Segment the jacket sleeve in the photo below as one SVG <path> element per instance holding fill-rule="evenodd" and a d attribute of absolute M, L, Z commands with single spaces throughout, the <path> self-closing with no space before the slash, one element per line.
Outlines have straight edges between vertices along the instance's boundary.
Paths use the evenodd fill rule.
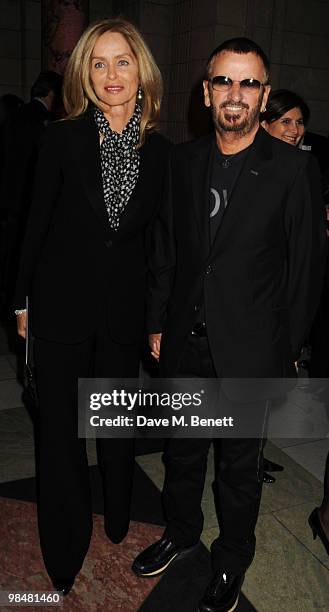
<path fill-rule="evenodd" d="M 299 170 L 288 195 L 285 222 L 286 232 L 288 239 L 288 284 L 290 323 L 290 341 L 293 361 L 298 359 L 303 343 L 309 331 L 320 300 L 323 285 L 327 247 L 324 204 L 321 192 L 321 178 L 317 162 L 310 154 L 307 161 Z"/>
<path fill-rule="evenodd" d="M 174 275 L 176 255 L 173 216 L 173 207 L 171 183 L 172 179 L 171 172 L 171 156 L 170 156 L 166 175 L 164 183 L 162 202 L 158 213 L 154 221 L 150 244 L 151 242 L 149 265 L 149 276 L 147 306 L 147 329 L 148 333 L 159 333 L 163 331 L 170 294 Z"/>
<path fill-rule="evenodd" d="M 35 176 L 32 203 L 21 253 L 14 300 L 14 309 L 25 308 L 26 295 L 29 295 L 32 280 L 35 269 L 42 254 L 42 250 L 49 227 L 62 182 L 62 176 L 60 160 L 62 150 L 59 137 L 61 131 L 55 123 L 47 128 L 41 142 Z"/>

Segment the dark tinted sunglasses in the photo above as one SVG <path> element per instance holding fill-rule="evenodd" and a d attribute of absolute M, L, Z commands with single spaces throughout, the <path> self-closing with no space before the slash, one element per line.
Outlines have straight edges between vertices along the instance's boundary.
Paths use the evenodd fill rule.
<path fill-rule="evenodd" d="M 240 84 L 240 88 L 245 91 L 259 91 L 260 87 L 264 85 L 264 83 L 262 83 L 258 80 L 253 78 L 247 78 L 240 81 L 232 80 L 231 77 L 218 75 L 207 80 L 210 82 L 214 90 L 220 90 L 222 91 L 229 90 L 235 82 Z"/>

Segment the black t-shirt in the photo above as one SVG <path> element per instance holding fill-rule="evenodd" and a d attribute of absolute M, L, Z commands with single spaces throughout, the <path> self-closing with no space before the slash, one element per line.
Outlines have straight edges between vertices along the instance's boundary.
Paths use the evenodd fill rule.
<path fill-rule="evenodd" d="M 250 147 L 247 148 L 233 155 L 223 155 L 219 150 L 215 143 L 215 152 L 213 156 L 213 160 L 210 178 L 210 197 L 209 201 L 210 229 L 210 243 L 212 244 L 222 219 L 225 209 L 229 203 L 230 197 L 236 181 L 242 169 Z"/>

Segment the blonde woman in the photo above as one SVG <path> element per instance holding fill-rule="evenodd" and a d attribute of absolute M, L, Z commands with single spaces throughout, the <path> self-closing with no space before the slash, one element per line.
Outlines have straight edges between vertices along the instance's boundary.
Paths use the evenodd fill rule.
<path fill-rule="evenodd" d="M 30 324 L 34 338 L 34 353 L 39 404 L 38 513 L 41 546 L 46 568 L 55 588 L 65 594 L 71 589 L 88 550 L 92 529 L 92 512 L 85 441 L 77 437 L 77 377 L 137 377 L 144 322 L 145 287 L 148 264 L 147 247 L 152 220 L 159 205 L 169 146 L 166 140 L 155 131 L 159 117 L 162 88 L 160 72 L 140 33 L 128 22 L 118 19 L 100 21 L 87 29 L 78 43 L 69 61 L 64 84 L 64 97 L 68 118 L 47 128 L 37 170 L 33 203 L 22 254 L 15 301 L 19 335 L 25 337 L 26 323 L 25 301 L 27 295 L 31 306 Z M 133 440 L 98 439 L 98 455 L 104 491 L 104 530 L 113 542 L 120 542 L 128 531 L 134 460 Z"/>

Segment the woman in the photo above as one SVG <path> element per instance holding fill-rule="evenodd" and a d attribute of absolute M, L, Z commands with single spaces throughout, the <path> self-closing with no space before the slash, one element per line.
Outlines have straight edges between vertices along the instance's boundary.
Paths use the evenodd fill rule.
<path fill-rule="evenodd" d="M 261 116 L 261 126 L 273 136 L 295 146 L 299 145 L 304 135 L 307 123 L 309 122 L 310 112 L 308 106 L 300 96 L 295 93 L 288 90 L 281 89 L 271 92 L 267 104 L 266 110 Z"/>
<path fill-rule="evenodd" d="M 262 125 L 271 135 L 294 145 L 298 146 L 305 133 L 305 129 L 310 117 L 310 112 L 308 107 L 301 97 L 294 93 L 287 90 L 278 90 L 271 93 L 267 104 L 267 108 L 262 117 Z M 319 351 L 321 356 L 319 360 L 314 358 L 318 350 L 318 344 L 323 344 L 323 340 L 326 336 L 324 326 L 328 322 L 321 312 L 327 309 L 327 278 L 322 296 L 320 307 L 315 319 L 311 333 L 313 337 L 312 348 L 312 356 L 310 368 L 310 376 L 317 377 L 326 377 L 328 373 L 328 360 L 323 358 L 323 350 Z M 326 462 L 324 485 L 324 496 L 320 507 L 314 509 L 309 517 L 308 521 L 313 533 L 313 538 L 319 537 L 327 553 L 329 554 L 329 453 Z M 265 470 L 267 460 L 263 459 Z"/>
<path fill-rule="evenodd" d="M 309 122 L 310 112 L 308 107 L 301 97 L 297 94 L 288 90 L 280 89 L 270 93 L 265 111 L 261 116 L 261 125 L 269 134 L 294 146 L 298 146 L 303 138 L 308 120 Z M 275 482 L 275 478 L 267 473 L 273 471 L 281 471 L 283 467 L 264 458 L 264 482 L 271 483 Z"/>
<path fill-rule="evenodd" d="M 41 547 L 46 567 L 56 589 L 66 594 L 70 589 L 87 553 L 92 529 L 92 514 L 85 441 L 77 437 L 77 377 L 138 377 L 139 357 L 143 329 L 148 237 L 152 220 L 159 204 L 169 146 L 166 140 L 154 131 L 159 117 L 162 83 L 160 72 L 140 34 L 129 22 L 119 19 L 99 21 L 86 30 L 72 54 L 65 74 L 64 99 L 69 118 L 47 127 L 36 175 L 34 199 L 23 248 L 15 300 L 19 335 L 24 337 L 26 328 L 25 295 L 29 297 L 29 322 L 34 338 L 34 353 L 40 412 L 39 428 L 38 479 L 38 515 Z M 128 530 L 134 459 L 133 440 L 99 439 L 97 443 L 98 458 L 103 482 L 105 531 L 112 542 L 121 542 Z"/>

